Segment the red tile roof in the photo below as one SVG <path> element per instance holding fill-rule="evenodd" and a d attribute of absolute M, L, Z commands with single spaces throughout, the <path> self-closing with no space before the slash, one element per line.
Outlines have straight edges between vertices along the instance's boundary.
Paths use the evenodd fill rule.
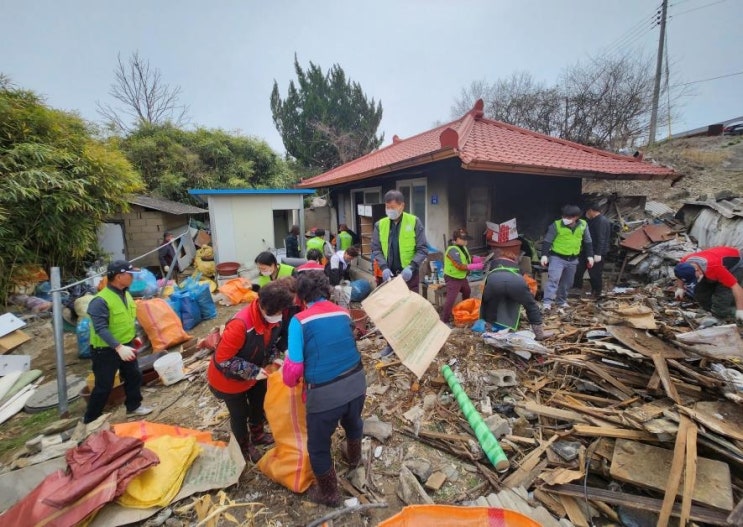
<path fill-rule="evenodd" d="M 681 177 L 673 169 L 553 137 L 483 117 L 481 99 L 472 110 L 457 120 L 403 140 L 394 137 L 392 144 L 324 173 L 300 182 L 299 187 L 325 187 L 364 179 L 444 159 L 458 157 L 464 169 L 516 173 L 613 179 L 677 179 Z"/>

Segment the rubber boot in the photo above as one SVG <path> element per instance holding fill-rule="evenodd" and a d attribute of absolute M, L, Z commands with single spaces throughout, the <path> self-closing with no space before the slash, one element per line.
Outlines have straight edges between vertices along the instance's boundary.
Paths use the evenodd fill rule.
<path fill-rule="evenodd" d="M 258 425 L 249 425 L 250 434 L 251 440 L 254 445 L 269 445 L 274 443 L 274 439 L 271 433 L 266 432 L 263 423 Z"/>
<path fill-rule="evenodd" d="M 251 441 L 249 436 L 238 441 L 241 451 L 245 460 L 249 460 L 255 463 L 259 460 L 262 456 L 261 452 L 257 449 Z"/>
<path fill-rule="evenodd" d="M 536 324 L 531 326 L 532 331 L 534 332 L 536 341 L 541 341 L 554 336 L 555 332 L 553 331 L 544 331 L 544 324 Z"/>
<path fill-rule="evenodd" d="M 341 453 L 344 460 L 349 466 L 353 468 L 358 467 L 361 461 L 361 439 L 354 439 L 356 440 L 347 439 L 345 444 L 341 446 Z"/>
<path fill-rule="evenodd" d="M 322 475 L 316 475 L 316 483 L 307 491 L 307 497 L 313 502 L 331 507 L 338 507 L 342 501 L 338 489 L 338 484 L 335 469 L 331 468 L 329 471 Z"/>

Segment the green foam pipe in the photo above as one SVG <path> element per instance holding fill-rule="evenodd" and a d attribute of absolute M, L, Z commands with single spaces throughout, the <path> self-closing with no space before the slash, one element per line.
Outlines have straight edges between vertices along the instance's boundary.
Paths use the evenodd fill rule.
<path fill-rule="evenodd" d="M 495 437 L 487 426 L 456 378 L 448 364 L 441 367 L 441 372 L 448 384 L 454 396 L 469 424 L 474 431 L 479 443 L 489 460 L 498 472 L 505 472 L 509 469 L 510 465 L 505 453 Z"/>

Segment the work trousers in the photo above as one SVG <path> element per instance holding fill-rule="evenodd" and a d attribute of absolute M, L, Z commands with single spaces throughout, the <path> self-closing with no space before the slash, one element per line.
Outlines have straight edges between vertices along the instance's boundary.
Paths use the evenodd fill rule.
<path fill-rule="evenodd" d="M 307 443 L 311 466 L 314 474 L 319 475 L 327 473 L 333 467 L 330 450 L 332 436 L 336 429 L 339 422 L 349 440 L 360 440 L 363 435 L 363 421 L 361 417 L 365 399 L 365 395 L 361 395 L 347 403 L 327 411 L 306 414 L 306 418 L 308 439 Z"/>
<path fill-rule="evenodd" d="M 559 306 L 567 303 L 568 294 L 568 290 L 573 284 L 578 262 L 578 258 L 565 258 L 555 255 L 549 255 L 548 280 L 544 291 L 543 300 L 545 304 L 551 304 L 556 302 Z"/>
<path fill-rule="evenodd" d="M 542 316 L 537 303 L 530 291 L 522 276 L 506 271 L 494 271 L 488 275 L 483 291 L 480 317 L 490 323 L 517 330 L 519 323 L 521 305 L 525 308 L 529 322 L 533 325 L 542 324 Z"/>
<path fill-rule="evenodd" d="M 267 381 L 264 379 L 257 382 L 253 387 L 246 391 L 237 393 L 225 393 L 217 390 L 210 386 L 210 389 L 215 396 L 223 401 L 227 407 L 229 413 L 231 430 L 237 441 L 240 442 L 246 440 L 249 436 L 248 423 L 252 426 L 264 424 L 265 418 L 264 403 L 267 387 Z"/>
<path fill-rule="evenodd" d="M 587 257 L 581 257 L 579 260 L 575 275 L 573 287 L 581 290 L 583 286 L 583 279 L 586 269 L 588 271 L 592 294 L 595 297 L 601 296 L 603 289 L 603 276 L 604 258 L 599 262 L 594 262 L 593 268 L 587 269 Z"/>
<path fill-rule="evenodd" d="M 123 361 L 113 348 L 108 347 L 104 348 L 91 348 L 92 368 L 95 380 L 84 418 L 84 423 L 92 422 L 102 414 L 113 387 L 116 373 L 118 371 L 123 382 L 126 397 L 125 404 L 127 411 L 136 410 L 141 404 L 142 400 L 141 389 L 142 377 L 137 360 L 129 361 Z"/>
<path fill-rule="evenodd" d="M 461 291 L 463 301 L 471 297 L 471 288 L 466 277 L 464 278 L 454 278 L 449 276 L 445 276 L 446 292 L 446 298 L 441 317 L 442 322 L 449 323 L 452 315 L 452 310 L 458 295 Z"/>
<path fill-rule="evenodd" d="M 694 300 L 704 309 L 721 318 L 734 318 L 736 309 L 735 299 L 731 289 L 715 281 L 710 281 L 703 277 L 696 285 L 694 292 Z M 737 280 L 739 285 L 743 286 L 743 263 L 729 270 Z"/>

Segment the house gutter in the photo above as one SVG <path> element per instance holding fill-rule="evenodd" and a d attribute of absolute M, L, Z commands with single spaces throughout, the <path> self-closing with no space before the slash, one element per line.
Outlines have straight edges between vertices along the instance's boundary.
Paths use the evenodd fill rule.
<path fill-rule="evenodd" d="M 677 182 L 684 176 L 671 171 L 667 174 L 644 174 L 640 173 L 628 174 L 614 174 L 606 172 L 570 170 L 530 165 L 519 165 L 503 163 L 497 163 L 477 161 L 467 163 L 462 163 L 461 168 L 468 170 L 472 170 L 540 175 L 546 176 L 594 179 L 627 180 L 671 180 L 673 184 Z"/>

